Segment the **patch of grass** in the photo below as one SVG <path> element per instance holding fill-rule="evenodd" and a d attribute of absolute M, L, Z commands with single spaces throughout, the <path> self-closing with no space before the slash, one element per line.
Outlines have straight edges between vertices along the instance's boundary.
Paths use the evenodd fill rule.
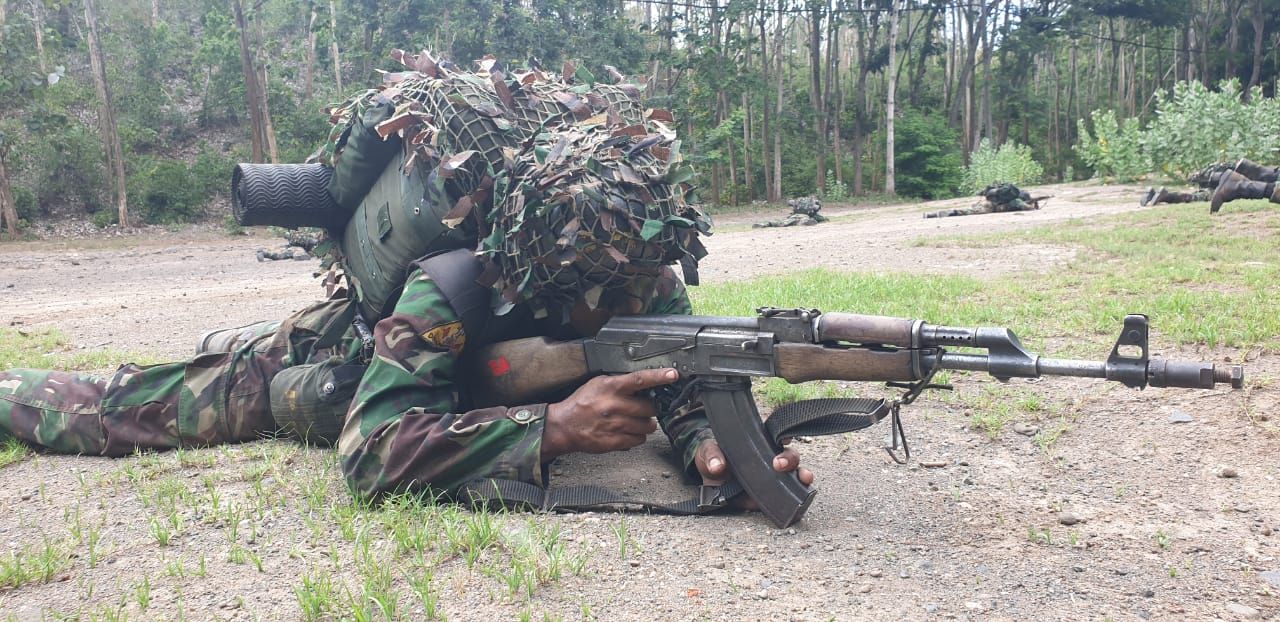
<path fill-rule="evenodd" d="M 142 365 L 160 362 L 155 356 L 137 355 L 121 351 L 108 349 L 78 350 L 64 334 L 56 330 L 34 330 L 2 328 L 0 332 L 0 370 L 17 368 L 50 369 L 77 371 L 116 368 L 124 361 L 131 361 Z"/>
<path fill-rule="evenodd" d="M 770 407 L 775 407 L 801 400 L 822 398 L 855 397 L 853 388 L 832 382 L 817 381 L 798 384 L 792 384 L 780 378 L 769 378 L 759 387 L 759 394 L 764 404 Z"/>
<path fill-rule="evenodd" d="M 1234 223 L 1221 217 L 1210 219 L 1202 203 L 1083 221 L 1072 221 L 1018 232 L 950 238 L 926 238 L 920 245 L 1003 248 L 1014 242 L 1079 248 L 1078 258 L 1052 273 L 980 279 L 961 276 L 927 276 L 905 273 L 844 273 L 826 269 L 690 288 L 696 312 L 711 315 L 754 315 L 757 306 L 814 307 L 825 310 L 917 318 L 936 324 L 1009 326 L 1033 349 L 1044 338 L 1067 336 L 1072 343 L 1063 351 L 1041 352 L 1049 356 L 1101 356 L 1096 346 L 1111 344 L 1127 312 L 1147 313 L 1161 338 L 1180 344 L 1280 349 L 1280 298 L 1274 297 L 1271 284 L 1280 279 L 1280 262 L 1274 261 L 1274 232 L 1280 229 L 1280 212 L 1271 209 L 1241 216 Z"/>
<path fill-rule="evenodd" d="M 30 583 L 47 583 L 54 579 L 58 573 L 71 564 L 71 547 L 68 543 L 44 538 L 41 543 L 31 544 L 5 555 L 0 555 L 0 588 L 15 588 Z"/>
<path fill-rule="evenodd" d="M 21 462 L 33 453 L 26 445 L 15 439 L 11 438 L 7 438 L 0 442 L 0 468 Z"/>

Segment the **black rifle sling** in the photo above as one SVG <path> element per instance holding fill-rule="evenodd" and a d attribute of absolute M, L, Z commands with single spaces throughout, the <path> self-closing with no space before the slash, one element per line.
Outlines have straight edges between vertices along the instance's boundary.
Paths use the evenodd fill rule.
<path fill-rule="evenodd" d="M 488 504 L 506 507 L 568 512 L 637 507 L 654 512 L 678 515 L 706 514 L 721 509 L 732 498 L 743 492 L 742 485 L 732 478 L 722 486 L 699 486 L 696 496 L 691 499 L 674 503 L 663 503 L 639 499 L 602 487 L 585 485 L 546 489 L 520 481 L 489 478 L 482 478 L 463 485 L 459 497 L 477 504 Z M 878 422 L 891 412 L 891 404 L 882 399 L 850 398 L 800 400 L 777 408 L 765 423 L 766 429 L 776 442 L 796 436 L 814 436 L 836 434 L 861 430 Z"/>

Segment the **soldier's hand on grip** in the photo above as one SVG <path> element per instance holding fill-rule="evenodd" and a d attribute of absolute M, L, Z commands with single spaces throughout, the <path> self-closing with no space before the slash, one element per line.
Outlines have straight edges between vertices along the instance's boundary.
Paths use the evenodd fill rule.
<path fill-rule="evenodd" d="M 643 443 L 646 436 L 657 429 L 656 412 L 649 389 L 675 382 L 679 376 L 675 369 L 651 369 L 614 376 L 599 376 L 589 380 L 563 401 L 548 406 L 541 453 L 543 462 L 571 452 L 602 453 L 629 449 Z"/>

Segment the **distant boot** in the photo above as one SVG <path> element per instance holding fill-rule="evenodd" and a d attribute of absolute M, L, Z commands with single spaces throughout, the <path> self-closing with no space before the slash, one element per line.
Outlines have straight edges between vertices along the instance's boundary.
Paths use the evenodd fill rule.
<path fill-rule="evenodd" d="M 219 329 L 206 332 L 199 339 L 196 350 L 197 355 L 214 352 L 233 352 L 260 335 L 272 332 L 279 326 L 280 321 L 262 321 L 252 324 L 235 328 Z"/>
<path fill-rule="evenodd" d="M 1276 194 L 1276 182 L 1268 183 L 1250 180 L 1238 173 L 1233 173 L 1221 182 L 1211 198 L 1210 213 L 1217 213 L 1221 207 L 1223 203 L 1240 199 L 1254 199 L 1269 198 L 1273 202 L 1280 203 L 1280 195 Z"/>
<path fill-rule="evenodd" d="M 1145 194 L 1140 200 L 1140 206 L 1145 207 L 1149 205 L 1153 202 L 1160 192 L 1163 192 L 1164 188 L 1149 187 Z"/>
<path fill-rule="evenodd" d="M 1235 166 L 1234 170 L 1250 180 L 1268 183 L 1274 183 L 1280 180 L 1280 167 L 1267 167 L 1245 159 L 1240 159 Z"/>

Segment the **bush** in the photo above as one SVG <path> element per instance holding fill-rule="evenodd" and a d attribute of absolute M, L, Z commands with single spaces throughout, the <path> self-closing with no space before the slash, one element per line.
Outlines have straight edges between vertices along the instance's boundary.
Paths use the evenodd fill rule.
<path fill-rule="evenodd" d="M 1091 117 L 1094 132 L 1090 133 L 1083 119 L 1078 121 L 1079 141 L 1073 148 L 1098 176 L 1114 178 L 1119 181 L 1131 181 L 1151 170 L 1151 163 L 1142 150 L 1142 133 L 1138 119 L 1130 119 L 1123 123 L 1118 122 L 1113 110 L 1092 112 Z"/>
<path fill-rule="evenodd" d="M 1217 91 L 1210 90 L 1198 82 L 1180 82 L 1170 93 L 1162 91 L 1158 93 L 1156 118 L 1151 122 L 1143 136 L 1143 146 L 1158 170 L 1170 176 L 1182 178 L 1212 162 L 1236 160 L 1243 157 L 1268 162 L 1274 159 L 1275 150 L 1280 147 L 1280 101 L 1263 97 L 1260 87 L 1250 93 L 1249 103 L 1243 103 L 1239 81 L 1232 79 L 1220 83 Z"/>
<path fill-rule="evenodd" d="M 997 183 L 1011 183 L 1017 185 L 1027 185 L 1041 183 L 1044 174 L 1043 167 L 1033 159 L 1031 147 L 1014 143 L 1007 143 L 995 149 L 985 137 L 971 156 L 970 165 L 965 169 L 963 187 L 965 192 L 975 194 L 990 185 Z"/>
<path fill-rule="evenodd" d="M 207 196 L 202 183 L 186 164 L 176 161 L 164 160 L 158 161 L 147 158 L 135 162 L 128 180 L 128 189 L 131 208 L 136 216 L 149 223 L 170 223 L 187 222 L 199 216 Z"/>
<path fill-rule="evenodd" d="M 958 146 L 958 134 L 949 126 L 945 117 L 939 114 L 928 114 L 908 109 L 895 124 L 895 185 L 899 195 L 929 199 L 947 198 L 957 194 L 963 178 L 963 158 Z"/>
<path fill-rule="evenodd" d="M 848 185 L 841 181 L 837 181 L 834 170 L 827 170 L 827 185 L 824 197 L 826 201 L 835 202 L 845 201 L 849 196 L 849 192 Z"/>
<path fill-rule="evenodd" d="M 25 187 L 15 186 L 11 188 L 15 203 L 16 211 L 18 217 L 20 221 L 32 222 L 39 212 L 39 205 L 35 193 Z"/>

